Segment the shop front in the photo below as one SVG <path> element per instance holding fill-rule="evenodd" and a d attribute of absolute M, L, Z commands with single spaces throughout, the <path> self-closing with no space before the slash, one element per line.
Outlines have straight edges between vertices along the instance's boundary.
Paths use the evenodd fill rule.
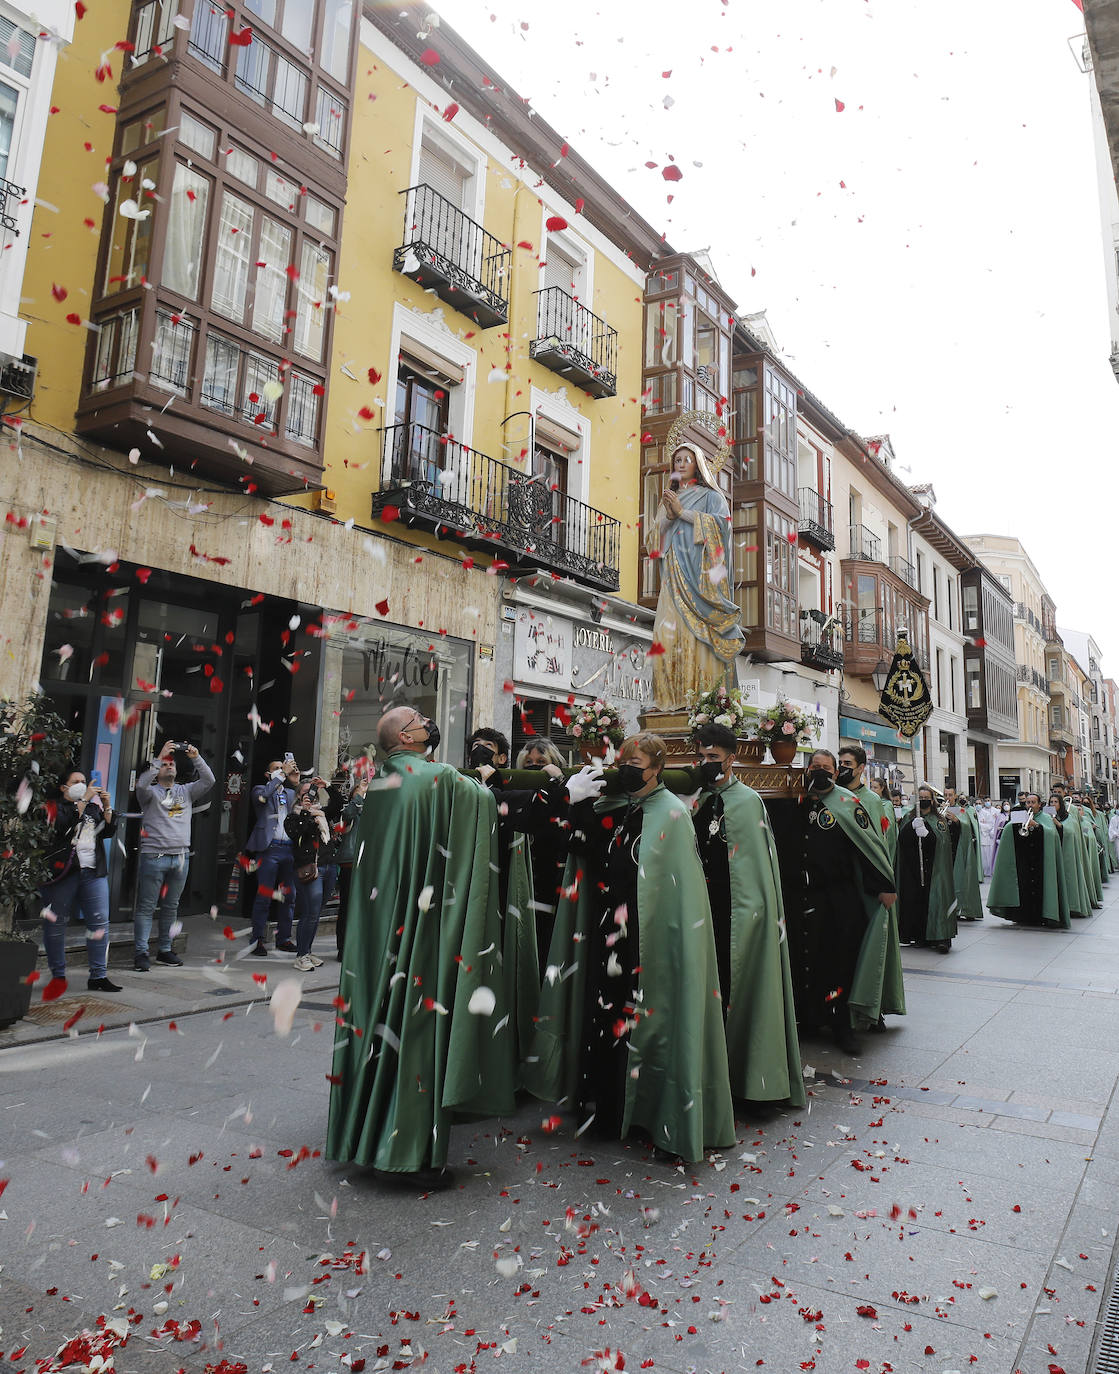
<path fill-rule="evenodd" d="M 652 612 L 614 598 L 606 598 L 566 585 L 562 590 L 546 597 L 530 589 L 510 588 L 502 605 L 496 677 L 500 685 L 493 723 L 510 737 L 514 755 L 535 738 L 549 739 L 571 763 L 578 759 L 577 742 L 570 733 L 569 716 L 581 705 L 599 697 L 617 707 L 628 735 L 639 730 L 638 714 L 651 706 L 652 674 L 648 651 L 652 641 Z"/>
<path fill-rule="evenodd" d="M 914 756 L 910 742 L 891 727 L 883 723 L 862 720 L 842 714 L 839 719 L 840 748 L 847 743 L 858 743 L 867 753 L 866 781 L 879 777 L 891 788 L 899 788 L 910 798 L 922 779 L 915 777 Z"/>

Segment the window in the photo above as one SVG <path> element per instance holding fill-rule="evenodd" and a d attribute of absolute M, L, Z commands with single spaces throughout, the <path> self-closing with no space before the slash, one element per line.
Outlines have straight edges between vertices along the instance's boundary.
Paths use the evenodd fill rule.
<path fill-rule="evenodd" d="M 277 118 L 301 131 L 305 120 L 309 82 L 307 75 L 254 33 L 251 44 L 239 48 L 235 81 L 236 87 L 257 103 L 270 109 Z"/>
<path fill-rule="evenodd" d="M 949 629 L 955 629 L 954 618 L 954 612 L 953 583 L 951 575 L 949 573 L 946 577 L 946 586 L 948 621 L 948 625 Z"/>
<path fill-rule="evenodd" d="M 309 226 L 316 231 L 329 237 L 334 237 L 336 217 L 333 209 L 309 193 L 305 198 L 305 217 Z"/>
<path fill-rule="evenodd" d="M 952 712 L 957 712 L 957 659 L 952 655 L 949 660 L 950 694 L 950 707 Z"/>
<path fill-rule="evenodd" d="M 201 265 L 209 202 L 210 180 L 181 163 L 176 163 L 168 213 L 161 284 L 192 300 L 198 300 Z"/>
<path fill-rule="evenodd" d="M 133 309 L 112 316 L 100 322 L 97 348 L 90 388 L 96 393 L 121 385 L 130 380 L 135 368 L 139 320 L 139 309 Z"/>
<path fill-rule="evenodd" d="M 339 82 L 346 85 L 349 73 L 350 39 L 352 8 L 351 0 L 326 0 L 323 9 L 323 24 L 319 55 L 319 65 Z"/>
<path fill-rule="evenodd" d="M 248 422 L 263 428 L 273 428 L 277 401 L 282 390 L 278 363 L 273 359 L 249 350 L 245 355 L 244 377 L 241 390 L 241 400 L 242 418 Z"/>
<path fill-rule="evenodd" d="M 967 585 L 962 588 L 963 625 L 965 632 L 974 633 L 979 629 L 978 598 L 978 592 L 975 585 Z M 920 583 L 917 589 L 920 590 Z"/>
<path fill-rule="evenodd" d="M 25 78 L 31 78 L 36 42 L 35 35 L 17 26 L 7 17 L 0 15 L 0 65 L 8 67 L 12 71 Z"/>
<path fill-rule="evenodd" d="M 151 249 L 153 208 L 157 203 L 150 194 L 156 189 L 158 158 L 153 157 L 139 164 L 126 162 L 118 176 L 111 223 L 109 230 L 111 236 L 104 294 L 110 295 L 137 285 L 147 276 Z"/>
<path fill-rule="evenodd" d="M 299 51 L 309 52 L 311 47 L 314 23 L 314 0 L 283 0 L 283 11 L 280 28 L 283 37 Z"/>
<path fill-rule="evenodd" d="M 224 56 L 228 47 L 228 18 L 224 9 L 219 9 L 209 0 L 196 0 L 188 44 L 188 51 L 212 70 L 220 74 L 225 73 Z"/>
<path fill-rule="evenodd" d="M 736 591 L 743 627 L 748 631 L 762 623 L 759 611 L 759 568 L 758 505 L 752 501 L 732 507 L 732 540 L 734 548 L 734 562 Z M 655 519 L 656 504 L 652 512 Z"/>
<path fill-rule="evenodd" d="M 178 138 L 181 143 L 207 160 L 213 161 L 216 136 L 214 130 L 186 111 L 181 110 Z"/>
<path fill-rule="evenodd" d="M 250 154 L 235 146 L 230 146 L 226 160 L 226 168 L 229 175 L 245 183 L 255 190 L 259 184 L 260 162 Z"/>
<path fill-rule="evenodd" d="M 140 66 L 152 56 L 161 56 L 172 41 L 176 30 L 173 22 L 178 8 L 171 0 L 150 0 L 137 9 L 131 61 L 132 66 Z M 0 39 L 4 37 L 1 26 Z M 7 22 L 0 19 L 0 26 Z"/>
<path fill-rule="evenodd" d="M 420 153 L 417 184 L 427 186 L 457 209 L 464 210 L 466 203 L 466 194 L 470 177 L 469 171 L 455 159 L 453 155 L 424 138 Z"/>
<path fill-rule="evenodd" d="M 322 391 L 322 386 L 303 374 L 292 371 L 290 381 L 285 432 L 287 438 L 296 443 L 313 447 L 317 444 L 318 430 L 319 400 Z"/>
<path fill-rule="evenodd" d="M 332 269 L 332 255 L 329 250 L 308 240 L 304 240 L 301 257 L 299 278 L 297 282 L 297 302 L 293 348 L 302 355 L 317 360 L 322 360 L 325 323 L 327 311 L 327 290 Z"/>
<path fill-rule="evenodd" d="M 238 322 L 243 319 L 252 244 L 253 210 L 249 204 L 229 191 L 224 191 L 215 257 L 211 306 L 214 311 Z"/>
<path fill-rule="evenodd" d="M 531 484 L 528 508 L 530 515 L 530 528 L 539 536 L 563 544 L 568 531 L 567 524 L 568 512 L 567 507 L 568 461 L 566 456 L 538 443 L 534 446 L 532 474 L 536 480 Z M 577 536 L 579 531 L 570 531 Z"/>
<path fill-rule="evenodd" d="M 977 660 L 968 660 L 966 666 L 966 706 L 969 711 L 982 710 L 982 693 L 981 670 Z"/>
<path fill-rule="evenodd" d="M 165 310 L 157 310 L 156 329 L 152 347 L 152 357 L 149 373 L 150 379 L 181 393 L 185 393 L 192 380 L 191 372 L 195 327 L 189 320 Z"/>
<path fill-rule="evenodd" d="M 766 625 L 780 634 L 799 639 L 796 537 L 796 523 L 773 509 L 766 507 Z"/>
<path fill-rule="evenodd" d="M 0 176 L 7 177 L 8 169 L 20 100 L 20 92 L 5 82 L 0 82 Z"/>
<path fill-rule="evenodd" d="M 314 122 L 317 126 L 317 131 L 314 135 L 314 143 L 332 156 L 340 158 L 344 142 L 347 105 L 342 99 L 326 87 L 320 85 L 317 89 Z"/>
<path fill-rule="evenodd" d="M 277 343 L 282 342 L 285 328 L 285 313 L 292 255 L 292 230 L 268 216 L 263 215 L 256 268 L 256 288 L 252 321 L 252 330 Z"/>
<path fill-rule="evenodd" d="M 772 368 L 765 368 L 765 481 L 791 497 L 796 495 L 796 392 Z"/>
<path fill-rule="evenodd" d="M 932 570 L 933 602 L 932 610 L 934 619 L 939 621 L 940 617 L 940 576 L 939 569 L 934 565 Z"/>
<path fill-rule="evenodd" d="M 124 156 L 155 141 L 165 128 L 165 109 L 160 107 L 141 118 L 131 121 L 123 127 L 121 133 L 120 154 Z"/>
<path fill-rule="evenodd" d="M 750 481 L 757 480 L 759 476 L 757 462 L 758 390 L 759 373 L 757 367 L 736 366 L 733 375 L 734 444 L 738 465 L 738 473 L 742 480 Z"/>
<path fill-rule="evenodd" d="M 944 695 L 943 674 L 943 651 L 938 647 L 935 651 L 935 680 L 936 702 L 937 706 L 942 706 L 945 699 Z"/>
<path fill-rule="evenodd" d="M 240 350 L 236 344 L 211 330 L 207 338 L 203 381 L 201 395 L 202 404 L 231 416 L 234 412 Z"/>

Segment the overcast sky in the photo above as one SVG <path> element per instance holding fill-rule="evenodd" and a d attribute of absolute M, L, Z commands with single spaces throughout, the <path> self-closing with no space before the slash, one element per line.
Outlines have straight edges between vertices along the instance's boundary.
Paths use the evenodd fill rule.
<path fill-rule="evenodd" d="M 710 248 L 719 279 L 745 313 L 763 309 L 796 374 L 847 424 L 864 435 L 891 433 L 903 482 L 933 481 L 938 512 L 957 533 L 1003 532 L 1021 538 L 1058 605 L 1058 622 L 1095 633 L 1107 673 L 1119 677 L 1115 458 L 1119 389 L 1108 362 L 1110 343 L 1087 76 L 1078 69 L 1084 20 L 1071 0 L 679 0 L 563 0 L 439 0 L 437 10 L 678 248 Z M 668 184 L 659 170 L 672 157 L 684 173 Z"/>

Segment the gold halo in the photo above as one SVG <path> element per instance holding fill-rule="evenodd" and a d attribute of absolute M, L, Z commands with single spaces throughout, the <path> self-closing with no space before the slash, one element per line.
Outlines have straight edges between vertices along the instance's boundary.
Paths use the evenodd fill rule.
<path fill-rule="evenodd" d="M 728 436 L 729 428 L 727 418 L 722 418 L 710 411 L 694 409 L 681 413 L 672 424 L 666 437 L 666 452 L 670 462 L 672 452 L 680 444 L 683 432 L 689 425 L 694 424 L 709 430 L 716 441 L 716 454 L 711 458 L 706 460 L 713 474 L 717 476 L 731 456 L 732 446 Z M 721 428 L 725 431 L 721 436 L 717 431 Z"/>

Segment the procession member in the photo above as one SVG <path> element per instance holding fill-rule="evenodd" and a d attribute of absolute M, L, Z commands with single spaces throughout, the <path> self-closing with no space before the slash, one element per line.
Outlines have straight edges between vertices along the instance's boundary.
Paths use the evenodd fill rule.
<path fill-rule="evenodd" d="M 1112 808 L 1108 820 L 1108 834 L 1110 845 L 1111 857 L 1114 870 L 1119 872 L 1119 808 Z"/>
<path fill-rule="evenodd" d="M 1074 791 L 1070 798 L 1070 817 L 1075 819 L 1083 844 L 1084 873 L 1092 908 L 1097 909 L 1102 908 L 1102 886 L 1098 850 L 1098 840 L 1090 813 L 1084 805 L 1082 794 Z"/>
<path fill-rule="evenodd" d="M 903 943 L 930 947 L 942 953 L 948 953 L 957 930 L 957 901 L 954 890 L 951 828 L 947 819 L 939 814 L 933 789 L 926 783 L 918 788 L 918 807 L 900 826 L 896 866 L 898 880 L 900 937 Z"/>
<path fill-rule="evenodd" d="M 544 823 L 534 825 L 529 833 L 532 868 L 533 905 L 542 980 L 569 849 L 568 838 L 569 826 L 564 805 L 546 818 Z M 561 771 L 565 760 L 553 743 L 537 738 L 525 745 L 518 754 L 515 766 L 519 770 L 544 772 L 550 764 Z"/>
<path fill-rule="evenodd" d="M 981 891 L 982 874 L 981 835 L 975 808 L 968 797 L 960 794 L 953 788 L 945 788 L 945 796 L 954 838 L 953 877 L 957 921 L 982 921 L 984 912 Z"/>
<path fill-rule="evenodd" d="M 1060 841 L 1060 861 L 1063 872 L 1065 895 L 1070 917 L 1085 918 L 1091 914 L 1091 902 L 1085 876 L 1085 861 L 1084 848 L 1077 825 L 1071 819 L 1067 797 L 1055 790 L 1049 794 L 1048 806 L 1052 809 L 1052 819 Z"/>
<path fill-rule="evenodd" d="M 618 778 L 623 795 L 574 806 L 568 880 L 558 910 L 540 1006 L 536 1051 L 528 1085 L 536 1095 L 579 1110 L 597 1134 L 621 1138 L 638 1129 L 661 1151 L 696 1162 L 707 1147 L 727 1147 L 735 1141 L 734 1120 L 719 991 L 719 974 L 706 887 L 688 807 L 664 787 L 661 777 L 667 750 L 662 738 L 644 731 L 624 742 L 619 755 Z"/>
<path fill-rule="evenodd" d="M 1060 842 L 1054 819 L 1043 812 L 1039 796 L 1033 793 L 1025 795 L 1029 818 L 1023 823 L 1010 823 L 1003 829 L 988 897 L 988 906 L 993 914 L 1005 920 L 1024 925 L 1070 928 L 1069 912 L 1065 889 L 1064 872 L 1058 848 Z"/>
<path fill-rule="evenodd" d="M 802 1107 L 805 1097 L 781 893 L 780 867 L 770 825 L 760 796 L 732 775 L 737 736 L 726 726 L 707 724 L 694 733 L 702 786 L 692 818 L 710 900 L 726 1034 L 731 1086 L 734 1095 L 751 1101 L 786 1101 Z"/>
<path fill-rule="evenodd" d="M 1094 796 L 1089 792 L 1084 795 L 1085 810 L 1096 833 L 1098 861 L 1102 886 L 1106 886 L 1111 871 L 1108 855 L 1108 842 L 1106 821 L 1102 812 L 1097 808 Z"/>
<path fill-rule="evenodd" d="M 867 757 L 865 749 L 859 744 L 847 744 L 841 748 L 837 757 L 838 767 L 836 780 L 839 786 L 851 791 L 862 803 L 870 816 L 877 822 L 892 861 L 896 852 L 898 832 L 898 826 L 892 803 L 886 797 L 883 782 L 881 791 L 866 783 L 865 776 Z"/>
<path fill-rule="evenodd" d="M 801 805 L 773 811 L 781 871 L 783 899 L 798 1020 L 803 1031 L 830 1030 L 840 1048 L 854 1054 L 860 1047 L 854 1028 L 876 1025 L 883 1013 L 904 1014 L 905 1007 L 896 932 L 889 915 L 896 898 L 892 868 L 882 835 L 858 798 L 836 785 L 837 761 L 829 750 L 816 750 L 806 771 L 807 794 Z"/>
<path fill-rule="evenodd" d="M 372 1165 L 382 1179 L 427 1190 L 449 1186 L 453 1179 L 446 1165 L 450 1125 L 457 1116 L 495 1116 L 514 1109 L 513 1040 L 500 965 L 501 925 L 498 904 L 496 803 L 488 789 L 449 766 L 424 758 L 439 746 L 439 726 L 410 706 L 398 706 L 385 713 L 378 725 L 378 745 L 386 757 L 378 778 L 369 785 L 360 821 L 339 990 L 344 1002 L 335 1043 L 327 1134 L 327 1157 Z"/>
<path fill-rule="evenodd" d="M 1001 812 L 994 806 L 990 798 L 984 798 L 978 810 L 978 819 L 980 830 L 980 845 L 982 872 L 984 878 L 990 877 L 993 870 L 997 833 L 1000 827 Z"/>
<path fill-rule="evenodd" d="M 733 663 L 744 643 L 738 604 L 728 595 L 731 537 L 730 510 L 709 461 L 695 444 L 681 444 L 673 451 L 669 478 L 648 543 L 659 558 L 661 584 L 653 631 L 655 641 L 664 650 L 653 658 L 653 700 L 662 711 L 683 708 L 688 692 L 699 682 L 730 685 L 733 680 Z"/>

